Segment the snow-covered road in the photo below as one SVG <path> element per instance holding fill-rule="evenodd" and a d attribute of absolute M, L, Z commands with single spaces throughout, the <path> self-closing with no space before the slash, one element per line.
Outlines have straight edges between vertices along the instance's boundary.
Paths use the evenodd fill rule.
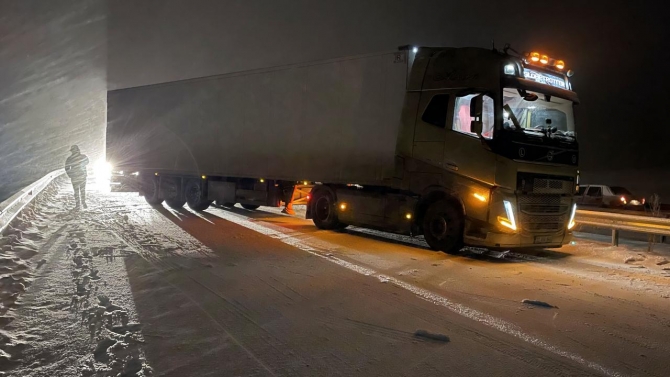
<path fill-rule="evenodd" d="M 511 375 L 632 375 L 667 376 L 670 369 L 670 254 L 662 246 L 648 254 L 643 243 L 617 248 L 584 236 L 563 249 L 511 253 L 501 260 L 471 252 L 459 257 L 428 251 L 422 241 L 353 227 L 343 232 L 318 231 L 308 220 L 283 215 L 274 209 L 211 208 L 203 213 L 148 206 L 138 194 L 90 192 L 90 209 L 73 213 L 68 183 L 58 180 L 19 216 L 1 239 L 0 373 L 10 376 L 131 376 L 138 375 L 201 376 L 384 375 Z"/>

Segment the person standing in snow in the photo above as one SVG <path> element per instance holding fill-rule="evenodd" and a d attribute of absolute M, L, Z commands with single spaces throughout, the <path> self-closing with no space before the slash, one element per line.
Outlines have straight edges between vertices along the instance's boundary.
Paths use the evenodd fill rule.
<path fill-rule="evenodd" d="M 75 209 L 87 208 L 85 192 L 87 176 L 86 166 L 88 165 L 89 161 L 88 157 L 80 152 L 78 145 L 73 145 L 70 149 L 71 154 L 67 159 L 65 163 L 65 170 L 71 181 L 74 191 L 75 204 Z"/>

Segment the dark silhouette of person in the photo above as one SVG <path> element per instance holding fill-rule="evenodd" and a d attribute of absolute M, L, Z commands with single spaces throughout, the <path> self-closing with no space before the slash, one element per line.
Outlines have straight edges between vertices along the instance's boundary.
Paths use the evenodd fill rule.
<path fill-rule="evenodd" d="M 76 205 L 74 209 L 87 208 L 85 191 L 86 187 L 87 173 L 86 166 L 88 165 L 89 161 L 88 157 L 80 152 L 78 145 L 73 145 L 70 149 L 71 154 L 67 159 L 65 163 L 65 170 L 71 181 L 74 191 L 74 196 Z"/>

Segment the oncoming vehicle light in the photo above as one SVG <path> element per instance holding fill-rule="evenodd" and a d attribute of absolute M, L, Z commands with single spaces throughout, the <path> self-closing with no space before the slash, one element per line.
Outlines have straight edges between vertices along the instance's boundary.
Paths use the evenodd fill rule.
<path fill-rule="evenodd" d="M 93 172 L 95 176 L 95 185 L 98 190 L 103 192 L 107 192 L 112 188 L 110 187 L 113 170 L 113 167 L 111 163 L 102 159 L 95 162 L 93 166 Z"/>
<path fill-rule="evenodd" d="M 573 229 L 576 224 L 575 219 L 576 212 L 577 208 L 577 204 L 573 204 L 573 206 L 568 224 L 568 230 L 569 230 Z"/>
<path fill-rule="evenodd" d="M 517 228 L 513 211 L 512 205 L 510 201 L 505 200 L 503 203 L 507 217 L 505 218 L 499 216 L 498 219 L 499 223 L 504 226 L 512 230 L 517 230 Z"/>

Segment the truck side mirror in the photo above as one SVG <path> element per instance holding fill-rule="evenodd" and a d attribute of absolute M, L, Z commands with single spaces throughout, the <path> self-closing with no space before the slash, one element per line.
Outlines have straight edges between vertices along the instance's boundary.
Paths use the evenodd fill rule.
<path fill-rule="evenodd" d="M 483 110 L 483 100 L 484 94 L 479 94 L 471 99 L 470 106 L 470 114 L 471 118 L 475 118 L 471 122 L 470 128 L 470 132 L 481 135 L 483 128 L 482 116 Z"/>

